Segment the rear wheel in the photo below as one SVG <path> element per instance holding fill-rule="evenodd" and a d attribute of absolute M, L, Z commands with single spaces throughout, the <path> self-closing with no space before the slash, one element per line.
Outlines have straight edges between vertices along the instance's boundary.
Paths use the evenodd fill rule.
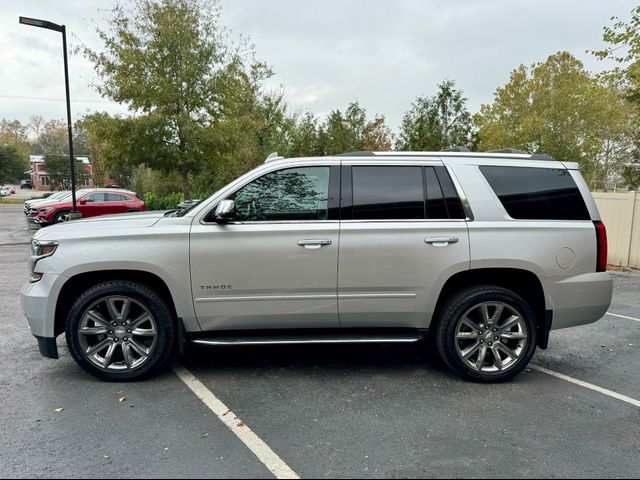
<path fill-rule="evenodd" d="M 530 361 L 536 349 L 536 327 L 535 316 L 531 308 L 520 296 L 509 290 L 495 286 L 477 286 L 462 291 L 451 297 L 440 310 L 436 320 L 436 340 L 437 348 L 442 358 L 448 366 L 462 377 L 472 381 L 489 383 L 509 380 L 522 371 Z"/>
<path fill-rule="evenodd" d="M 139 283 L 120 280 L 102 282 L 87 290 L 76 300 L 69 313 L 66 326 L 66 338 L 71 354 L 80 366 L 98 378 L 110 381 L 123 381 L 138 380 L 149 376 L 164 364 L 171 352 L 174 338 L 174 328 L 173 315 L 164 300 L 153 290 Z"/>

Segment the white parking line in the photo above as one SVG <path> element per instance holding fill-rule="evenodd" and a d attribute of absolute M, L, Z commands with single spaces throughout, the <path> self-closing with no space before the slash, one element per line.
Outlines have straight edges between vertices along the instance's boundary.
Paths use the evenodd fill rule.
<path fill-rule="evenodd" d="M 640 408 L 640 401 L 604 388 L 597 386 L 551 370 L 545 368 L 537 365 L 530 365 L 530 368 L 546 374 L 586 388 L 597 392 Z"/>
<path fill-rule="evenodd" d="M 256 456 L 277 479 L 299 479 L 300 477 L 263 441 L 202 383 L 184 367 L 173 360 L 170 365 L 178 377 Z"/>
<path fill-rule="evenodd" d="M 607 312 L 606 315 L 625 319 L 635 321 L 640 322 L 640 319 L 628 316 Z"/>

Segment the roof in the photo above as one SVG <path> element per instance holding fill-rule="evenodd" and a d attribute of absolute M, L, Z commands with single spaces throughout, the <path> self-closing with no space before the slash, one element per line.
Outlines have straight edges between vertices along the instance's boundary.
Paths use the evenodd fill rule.
<path fill-rule="evenodd" d="M 39 163 L 44 162 L 44 160 L 46 155 L 29 155 L 30 164 L 31 163 Z M 84 156 L 76 156 L 76 161 L 80 161 L 84 164 L 90 164 L 90 161 L 88 157 Z"/>

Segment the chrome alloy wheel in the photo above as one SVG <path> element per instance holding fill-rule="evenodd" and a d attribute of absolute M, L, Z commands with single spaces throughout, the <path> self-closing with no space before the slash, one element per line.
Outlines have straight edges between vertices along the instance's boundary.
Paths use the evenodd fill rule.
<path fill-rule="evenodd" d="M 526 323 L 521 314 L 513 307 L 503 302 L 483 302 L 467 310 L 458 321 L 455 330 L 455 345 L 457 354 L 468 367 L 477 372 L 488 374 L 495 374 L 504 372 L 513 367 L 524 354 L 527 348 L 530 336 Z"/>
<path fill-rule="evenodd" d="M 78 338 L 82 353 L 92 364 L 104 370 L 124 372 L 139 368 L 147 362 L 154 351 L 157 343 L 157 327 L 155 319 L 148 309 L 138 301 L 126 296 L 107 296 L 96 301 L 87 308 L 78 326 Z"/>
<path fill-rule="evenodd" d="M 66 214 L 66 213 L 57 217 L 56 222 L 56 223 L 60 223 L 67 222 L 69 219 L 69 214 Z"/>

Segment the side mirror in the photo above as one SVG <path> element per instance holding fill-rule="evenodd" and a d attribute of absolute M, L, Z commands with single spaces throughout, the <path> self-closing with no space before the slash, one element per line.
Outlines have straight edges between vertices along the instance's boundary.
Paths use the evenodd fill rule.
<path fill-rule="evenodd" d="M 218 223 L 225 223 L 228 221 L 235 219 L 236 215 L 235 202 L 232 200 L 222 200 L 216 208 L 215 213 L 215 221 Z"/>
<path fill-rule="evenodd" d="M 81 205 L 85 205 L 87 202 L 87 200 L 83 200 L 85 199 L 79 201 L 80 206 Z"/>

